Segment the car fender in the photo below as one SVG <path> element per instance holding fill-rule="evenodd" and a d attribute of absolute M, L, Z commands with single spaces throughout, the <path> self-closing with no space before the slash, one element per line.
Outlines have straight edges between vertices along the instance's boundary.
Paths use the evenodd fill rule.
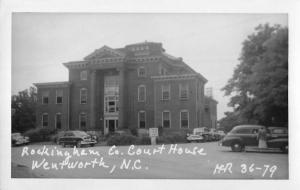
<path fill-rule="evenodd" d="M 244 144 L 243 140 L 239 137 L 233 136 L 225 136 L 222 140 L 222 145 L 225 146 L 230 146 L 234 143 L 238 142 L 242 144 L 243 146 Z"/>

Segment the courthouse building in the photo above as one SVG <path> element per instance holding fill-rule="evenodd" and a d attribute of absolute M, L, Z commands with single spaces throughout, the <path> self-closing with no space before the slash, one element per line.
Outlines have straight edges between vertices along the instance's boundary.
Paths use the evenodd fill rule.
<path fill-rule="evenodd" d="M 82 60 L 68 62 L 63 64 L 69 71 L 69 80 L 64 82 L 34 83 L 38 90 L 37 126 L 48 127 L 64 130 L 71 130 L 75 129 L 88 130 L 100 130 L 105 134 L 116 130 L 129 129 L 146 129 L 152 127 L 161 127 L 171 130 L 180 130 L 206 126 L 214 122 L 209 117 L 209 122 L 203 117 L 208 117 L 208 109 L 212 106 L 205 106 L 204 86 L 207 81 L 202 75 L 191 68 L 180 58 L 175 57 L 166 53 L 161 43 L 147 42 L 128 45 L 123 48 L 114 49 L 106 46 L 96 50 Z M 215 121 L 217 117 L 212 117 Z"/>

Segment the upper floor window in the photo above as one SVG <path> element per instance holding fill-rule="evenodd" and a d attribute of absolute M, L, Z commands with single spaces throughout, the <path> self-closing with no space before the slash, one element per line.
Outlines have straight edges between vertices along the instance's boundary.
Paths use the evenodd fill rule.
<path fill-rule="evenodd" d="M 170 85 L 162 85 L 162 98 L 161 96 L 162 100 L 169 100 L 170 98 Z"/>
<path fill-rule="evenodd" d="M 43 92 L 42 95 L 42 104 L 48 104 L 49 102 L 49 92 Z"/>
<path fill-rule="evenodd" d="M 171 119 L 170 112 L 168 111 L 163 111 L 162 114 L 162 127 L 165 128 L 170 128 L 171 124 Z"/>
<path fill-rule="evenodd" d="M 146 128 L 146 112 L 144 111 L 139 111 L 138 116 L 138 120 L 139 128 Z"/>
<path fill-rule="evenodd" d="M 63 102 L 63 90 L 56 90 L 56 104 L 62 104 Z"/>
<path fill-rule="evenodd" d="M 79 128 L 81 129 L 85 129 L 87 125 L 87 117 L 86 113 L 80 113 L 79 118 Z"/>
<path fill-rule="evenodd" d="M 188 84 L 180 84 L 179 87 L 179 97 L 181 100 L 185 100 L 189 98 L 189 94 L 188 93 L 189 91 Z"/>
<path fill-rule="evenodd" d="M 119 111 L 119 96 L 105 96 L 104 101 L 104 111 L 107 113 L 115 113 Z"/>
<path fill-rule="evenodd" d="M 189 128 L 189 112 L 186 110 L 182 110 L 180 113 L 180 124 L 181 128 Z"/>
<path fill-rule="evenodd" d="M 140 102 L 144 102 L 146 99 L 146 86 L 144 85 L 140 85 L 138 88 L 138 101 Z"/>
<path fill-rule="evenodd" d="M 86 104 L 87 102 L 87 89 L 83 88 L 81 89 L 80 90 L 80 104 Z"/>
<path fill-rule="evenodd" d="M 139 67 L 138 70 L 138 77 L 145 77 L 146 76 L 146 72 L 145 67 Z"/>
<path fill-rule="evenodd" d="M 48 113 L 43 113 L 42 118 L 42 126 L 44 127 L 48 127 Z"/>
<path fill-rule="evenodd" d="M 167 73 L 166 67 L 165 69 L 162 65 L 159 65 L 159 74 L 162 75 L 166 75 Z"/>
<path fill-rule="evenodd" d="M 87 72 L 88 71 L 84 70 L 80 72 L 80 80 L 87 80 Z"/>
<path fill-rule="evenodd" d="M 56 129 L 61 129 L 62 123 L 62 117 L 61 113 L 56 113 L 55 118 L 55 125 Z"/>

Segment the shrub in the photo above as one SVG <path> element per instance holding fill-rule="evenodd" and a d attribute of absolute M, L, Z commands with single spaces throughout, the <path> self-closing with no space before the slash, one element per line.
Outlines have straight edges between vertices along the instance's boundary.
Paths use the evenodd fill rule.
<path fill-rule="evenodd" d="M 149 136 L 143 136 L 139 138 L 138 143 L 140 145 L 150 145 L 151 144 L 151 140 Z"/>
<path fill-rule="evenodd" d="M 114 145 L 118 146 L 119 145 L 129 145 L 136 144 L 138 143 L 138 139 L 137 137 L 132 135 L 125 134 L 120 136 L 114 135 L 116 136 L 110 136 L 107 141 L 107 145 L 111 146 Z"/>
<path fill-rule="evenodd" d="M 186 143 L 187 141 L 185 136 L 176 134 L 172 134 L 174 135 L 167 135 L 161 136 L 157 138 L 157 144 L 169 144 L 182 143 Z"/>
<path fill-rule="evenodd" d="M 159 126 L 158 129 L 159 136 L 163 136 L 164 128 L 161 126 Z"/>
<path fill-rule="evenodd" d="M 130 133 L 134 136 L 138 136 L 138 130 L 136 128 L 132 128 L 131 130 L 130 128 Z"/>
<path fill-rule="evenodd" d="M 52 140 L 50 138 L 51 135 L 55 133 L 55 130 L 54 129 L 44 128 L 34 128 L 36 129 L 31 129 L 25 132 L 24 135 L 29 137 L 30 138 L 30 142 L 40 142 Z"/>

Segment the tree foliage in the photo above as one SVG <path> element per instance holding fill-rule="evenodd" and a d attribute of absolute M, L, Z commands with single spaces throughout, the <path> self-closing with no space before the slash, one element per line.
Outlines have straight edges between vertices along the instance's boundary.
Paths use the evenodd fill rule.
<path fill-rule="evenodd" d="M 233 114 L 240 123 L 257 123 L 267 125 L 288 125 L 288 29 L 279 25 L 270 26 L 268 23 L 255 28 L 255 32 L 251 35 L 243 42 L 243 46 L 240 58 L 239 57 L 240 64 L 235 68 L 233 76 L 222 90 L 225 91 L 225 95 L 231 96 L 229 104 L 234 109 L 234 113 L 231 114 L 227 113 L 226 117 L 232 118 Z"/>
<path fill-rule="evenodd" d="M 11 102 L 12 114 L 12 132 L 23 132 L 35 127 L 36 115 L 36 98 L 37 94 L 36 89 L 37 88 L 31 87 L 30 88 L 19 92 L 18 95 L 13 95 L 12 98 Z"/>

